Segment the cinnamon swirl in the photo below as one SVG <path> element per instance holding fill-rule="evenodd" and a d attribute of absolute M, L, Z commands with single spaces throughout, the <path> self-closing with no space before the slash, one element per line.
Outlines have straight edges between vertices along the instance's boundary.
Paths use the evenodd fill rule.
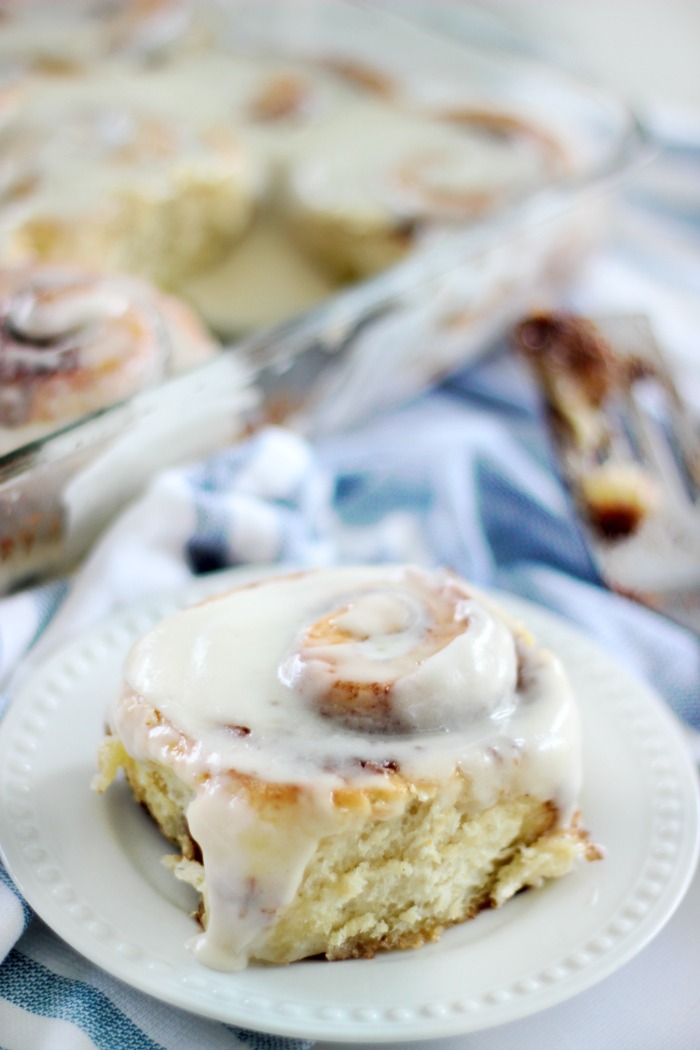
<path fill-rule="evenodd" d="M 176 874 L 200 891 L 202 929 L 191 942 L 197 958 L 210 967 L 234 971 L 253 960 L 283 963 L 321 954 L 330 959 L 371 956 L 379 950 L 415 947 L 438 938 L 445 928 L 473 917 L 481 908 L 500 905 L 520 889 L 567 873 L 580 856 L 598 857 L 578 823 L 577 802 L 580 783 L 579 733 L 575 701 L 561 664 L 485 596 L 454 575 L 407 566 L 321 569 L 264 579 L 171 615 L 136 643 L 126 661 L 122 693 L 112 701 L 96 786 L 104 791 L 122 766 L 135 795 L 182 854 L 170 860 Z"/>
<path fill-rule="evenodd" d="M 0 453 L 4 453 L 97 410 L 127 398 L 142 389 L 212 356 L 218 348 L 188 307 L 133 278 L 42 266 L 19 268 L 0 268 Z"/>

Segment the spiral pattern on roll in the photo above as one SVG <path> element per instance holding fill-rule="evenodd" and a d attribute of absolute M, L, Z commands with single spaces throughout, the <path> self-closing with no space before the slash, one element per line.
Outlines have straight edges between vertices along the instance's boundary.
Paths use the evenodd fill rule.
<path fill-rule="evenodd" d="M 279 669 L 284 683 L 304 694 L 322 715 L 351 728 L 366 732 L 396 733 L 448 729 L 463 726 L 479 715 L 490 714 L 511 704 L 517 680 L 517 654 L 512 632 L 453 578 L 434 576 L 411 570 L 381 586 L 362 586 L 341 596 L 339 604 L 300 632 L 299 644 Z"/>
<path fill-rule="evenodd" d="M 215 351 L 215 345 L 187 309 L 134 279 L 45 266 L 0 269 L 0 426 L 13 430 L 32 424 L 61 424 L 124 399 L 162 379 L 185 364 L 205 359 Z"/>

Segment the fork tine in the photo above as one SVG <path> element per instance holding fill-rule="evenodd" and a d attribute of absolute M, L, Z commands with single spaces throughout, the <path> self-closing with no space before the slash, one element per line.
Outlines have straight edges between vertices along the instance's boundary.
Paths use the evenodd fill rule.
<path fill-rule="evenodd" d="M 657 477 L 662 478 L 668 494 L 679 504 L 697 500 L 698 489 L 690 469 L 691 458 L 688 453 L 687 442 L 679 432 L 679 420 L 677 412 L 669 416 L 668 405 L 649 405 L 650 396 L 656 401 L 659 385 L 648 379 L 643 379 L 632 385 L 628 398 L 628 412 L 638 438 L 643 460 L 652 467 Z"/>
<path fill-rule="evenodd" d="M 609 317 L 593 320 L 565 314 L 538 314 L 526 319 L 515 329 L 515 343 L 527 359 L 543 393 L 554 450 L 578 511 L 591 552 L 608 586 L 639 599 L 698 631 L 700 627 L 700 435 L 676 388 L 646 317 L 634 315 Z"/>
<path fill-rule="evenodd" d="M 673 377 L 656 340 L 649 320 L 640 314 L 628 317 L 605 318 L 598 322 L 598 328 L 616 353 L 626 359 L 628 372 L 632 373 L 626 393 L 629 400 L 629 417 L 637 427 L 637 432 L 651 462 L 657 462 L 659 472 L 679 473 L 687 496 L 695 503 L 700 499 L 700 435 L 685 404 L 680 396 Z M 631 345 L 625 345 L 630 336 L 634 339 Z"/>

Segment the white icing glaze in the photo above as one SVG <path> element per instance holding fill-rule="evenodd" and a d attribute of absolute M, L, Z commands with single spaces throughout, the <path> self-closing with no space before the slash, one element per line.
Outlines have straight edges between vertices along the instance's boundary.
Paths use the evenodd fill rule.
<path fill-rule="evenodd" d="M 548 176 L 551 159 L 535 137 L 494 137 L 477 124 L 472 127 L 439 122 L 428 114 L 418 114 L 393 108 L 388 103 L 360 100 L 312 143 L 289 169 L 292 204 L 316 213 L 337 216 L 356 223 L 390 224 L 402 218 L 441 219 L 468 218 L 500 203 L 506 195 L 530 189 Z"/>
<path fill-rule="evenodd" d="M 265 161 L 260 151 L 254 151 L 236 127 L 230 99 L 221 96 L 205 65 L 184 60 L 173 67 L 139 70 L 125 63 L 113 62 L 91 67 L 89 76 L 31 80 L 18 119 L 13 120 L 5 138 L 0 179 L 3 206 L 2 223 L 5 256 L 22 261 L 27 251 L 13 240 L 13 233 L 34 218 L 56 222 L 92 216 L 98 208 L 105 225 L 116 221 L 115 203 L 142 195 L 145 200 L 166 199 L 199 180 L 230 188 L 247 219 L 265 183 Z"/>
<path fill-rule="evenodd" d="M 485 713 L 492 714 L 512 704 L 517 675 L 516 646 L 511 632 L 502 621 L 488 614 L 482 605 L 447 583 L 438 591 L 422 576 L 414 573 L 406 586 L 356 592 L 316 628 L 306 633 L 292 654 L 280 666 L 281 681 L 317 705 L 322 712 L 360 730 L 430 731 L 459 729 Z M 376 687 L 381 689 L 377 704 Z"/>
<path fill-rule="evenodd" d="M 27 339 L 54 340 L 64 335 L 124 314 L 129 309 L 130 304 L 126 289 L 120 282 L 79 281 L 66 279 L 62 281 L 54 273 L 51 280 L 37 280 L 30 286 L 21 288 L 9 302 L 6 313 L 7 321 L 14 331 Z"/>
<path fill-rule="evenodd" d="M 232 793 L 226 782 L 215 780 L 189 805 L 187 816 L 191 832 L 198 842 L 204 843 L 207 885 L 208 921 L 206 933 L 195 937 L 191 944 L 194 954 L 206 965 L 223 970 L 240 970 L 264 943 L 267 928 L 281 911 L 292 901 L 303 876 L 305 867 L 317 848 L 320 837 L 339 830 L 342 824 L 328 794 L 302 796 L 292 821 L 266 819 L 248 803 L 244 795 Z"/>
<path fill-rule="evenodd" d="M 110 724 L 135 759 L 170 764 L 195 793 L 187 812 L 191 832 L 202 849 L 209 910 L 208 928 L 194 947 L 202 961 L 217 968 L 238 968 L 259 951 L 270 926 L 296 892 L 306 863 L 321 837 L 350 825 L 353 815 L 334 803 L 334 792 L 350 787 L 382 789 L 396 772 L 418 784 L 439 781 L 447 791 L 460 774 L 472 782 L 475 808 L 487 808 L 503 797 L 527 794 L 557 804 L 560 823 L 568 823 L 576 804 L 580 780 L 578 719 L 573 695 L 558 660 L 529 643 L 524 633 L 480 593 L 453 576 L 401 565 L 328 569 L 266 579 L 170 616 L 135 644 L 125 664 L 125 690 L 111 705 Z M 295 787 L 294 827 L 286 827 L 249 802 L 239 778 Z"/>

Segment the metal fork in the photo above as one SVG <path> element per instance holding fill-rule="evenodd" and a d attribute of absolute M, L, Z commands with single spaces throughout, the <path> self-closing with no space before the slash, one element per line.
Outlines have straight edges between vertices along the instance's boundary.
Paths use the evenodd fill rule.
<path fill-rule="evenodd" d="M 700 432 L 678 390 L 646 317 L 628 315 L 589 319 L 570 314 L 539 313 L 522 320 L 515 330 L 515 343 L 531 366 L 542 395 L 553 446 L 564 480 L 572 495 L 589 548 L 604 581 L 612 589 L 632 597 L 700 634 Z"/>

